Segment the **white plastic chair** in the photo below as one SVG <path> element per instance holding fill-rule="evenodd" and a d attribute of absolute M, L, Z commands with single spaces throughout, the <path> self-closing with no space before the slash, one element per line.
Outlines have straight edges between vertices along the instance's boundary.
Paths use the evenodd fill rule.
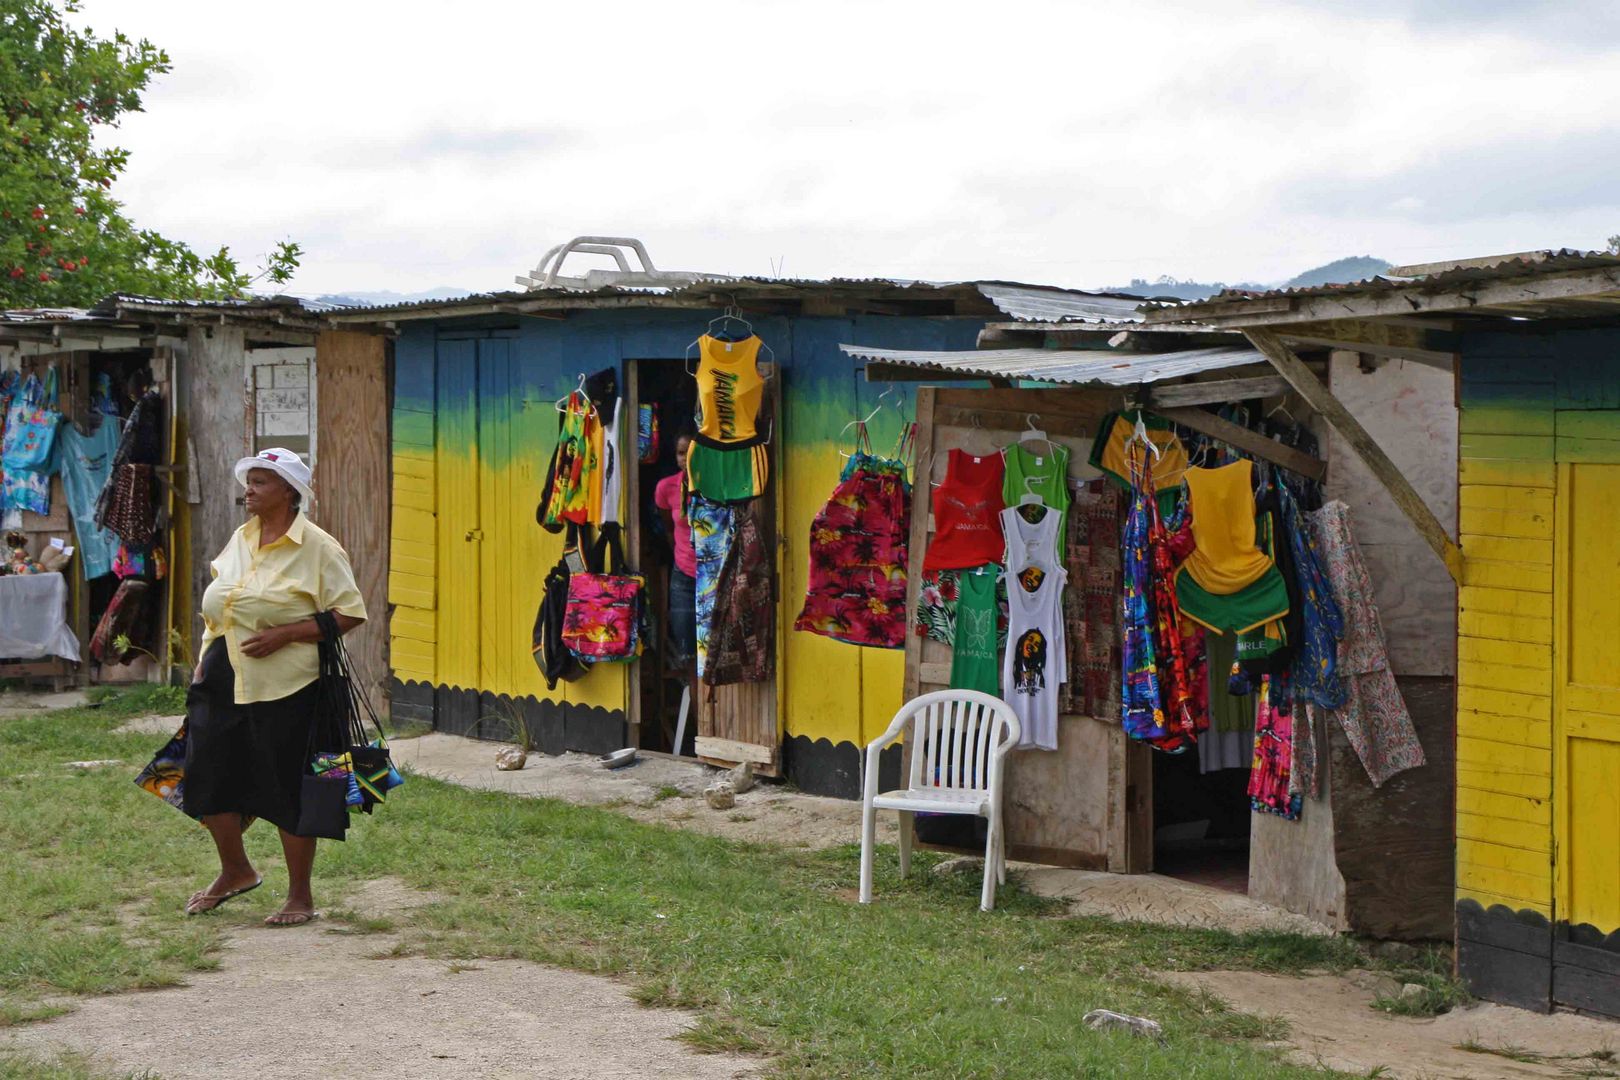
<path fill-rule="evenodd" d="M 1005 881 L 1004 829 L 1001 808 L 1005 752 L 1019 742 L 1021 730 L 1018 718 L 1004 701 L 975 690 L 946 690 L 924 694 L 903 706 L 885 733 L 866 748 L 859 902 L 872 902 L 873 857 L 877 808 L 899 810 L 901 821 L 899 855 L 901 877 L 909 874 L 913 815 L 918 812 L 969 815 L 987 818 L 988 828 L 981 910 L 993 910 L 996 885 Z M 910 751 L 909 783 L 905 789 L 878 794 L 880 752 L 905 733 Z"/>

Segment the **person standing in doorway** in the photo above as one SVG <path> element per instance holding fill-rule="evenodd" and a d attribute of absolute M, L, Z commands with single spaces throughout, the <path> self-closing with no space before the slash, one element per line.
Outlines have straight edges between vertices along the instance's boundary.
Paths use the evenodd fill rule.
<path fill-rule="evenodd" d="M 697 564 L 690 525 L 685 512 L 686 492 L 684 488 L 687 457 L 692 441 L 689 435 L 683 434 L 677 438 L 675 445 L 675 473 L 659 481 L 655 488 L 654 505 L 670 514 L 674 564 L 670 577 L 668 597 L 668 637 L 671 651 L 665 669 L 686 668 L 696 657 L 696 603 L 695 599 Z"/>

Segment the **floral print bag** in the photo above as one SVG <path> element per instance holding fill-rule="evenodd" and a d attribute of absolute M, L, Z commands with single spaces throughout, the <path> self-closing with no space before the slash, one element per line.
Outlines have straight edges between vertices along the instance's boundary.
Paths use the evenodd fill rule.
<path fill-rule="evenodd" d="M 639 627 L 645 592 L 644 577 L 626 572 L 620 527 L 616 522 L 601 525 L 599 537 L 588 554 L 586 571 L 570 574 L 562 638 L 571 653 L 584 663 L 632 661 L 640 654 L 642 642 Z M 611 552 L 611 562 L 603 565 L 604 552 Z"/>

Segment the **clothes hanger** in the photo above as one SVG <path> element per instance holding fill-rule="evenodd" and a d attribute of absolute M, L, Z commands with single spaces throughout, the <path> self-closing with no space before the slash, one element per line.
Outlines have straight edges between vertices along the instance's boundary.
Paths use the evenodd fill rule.
<path fill-rule="evenodd" d="M 721 341 L 729 346 L 758 336 L 751 323 L 742 316 L 742 309 L 734 304 L 728 304 L 721 315 L 709 321 L 706 331 L 687 345 L 683 352 L 683 364 L 688 375 L 695 378 L 697 371 L 692 362 L 692 350 L 700 346 L 703 337 L 707 336 Z M 739 323 L 746 332 L 742 338 L 731 341 L 717 337 L 716 324 L 722 324 L 721 333 L 727 321 Z M 761 337 L 758 349 L 768 363 L 775 365 L 774 351 Z M 774 371 L 761 377 L 767 381 L 774 377 Z"/>
<path fill-rule="evenodd" d="M 1045 431 L 1035 426 L 1036 414 L 1026 414 L 1026 428 L 1020 435 L 1018 440 L 1020 444 L 1030 442 L 1043 442 L 1047 445 L 1049 452 L 1055 456 L 1057 444 L 1052 442 Z"/>
<path fill-rule="evenodd" d="M 555 402 L 555 406 L 558 412 L 565 413 L 569 411 L 568 404 L 575 394 L 584 396 L 590 412 L 595 412 L 594 403 L 590 403 L 589 397 L 585 392 L 586 375 L 581 372 L 578 376 L 578 382 L 576 388 Z"/>
<path fill-rule="evenodd" d="M 852 427 L 857 429 L 857 441 L 868 441 L 868 426 L 883 408 L 883 398 L 895 390 L 892 384 L 880 394 L 875 408 L 865 418 L 852 421 L 844 426 L 839 433 L 839 440 Z M 849 453 L 839 450 L 840 456 L 847 458 L 851 457 Z"/>
<path fill-rule="evenodd" d="M 1042 478 L 1036 477 L 1026 477 L 1024 481 L 1027 492 L 1020 496 L 1017 506 L 1021 507 L 1035 505 L 1040 505 L 1049 509 L 1042 495 L 1034 491 L 1032 485 Z"/>

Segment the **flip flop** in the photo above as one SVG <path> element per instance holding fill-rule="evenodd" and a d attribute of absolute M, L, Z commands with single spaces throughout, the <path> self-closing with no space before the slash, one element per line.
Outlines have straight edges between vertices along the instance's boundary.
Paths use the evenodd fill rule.
<path fill-rule="evenodd" d="M 308 912 L 279 912 L 269 917 L 264 921 L 266 926 L 272 928 L 286 928 L 306 925 L 320 916 L 317 912 L 312 911 Z"/>
<path fill-rule="evenodd" d="M 220 906 L 232 899 L 252 891 L 262 885 L 263 880 L 262 876 L 251 884 L 217 897 L 204 894 L 193 898 L 187 905 L 186 915 L 190 917 L 216 910 Z M 202 900 L 210 900 L 214 902 L 206 907 L 190 910 L 191 904 Z"/>

